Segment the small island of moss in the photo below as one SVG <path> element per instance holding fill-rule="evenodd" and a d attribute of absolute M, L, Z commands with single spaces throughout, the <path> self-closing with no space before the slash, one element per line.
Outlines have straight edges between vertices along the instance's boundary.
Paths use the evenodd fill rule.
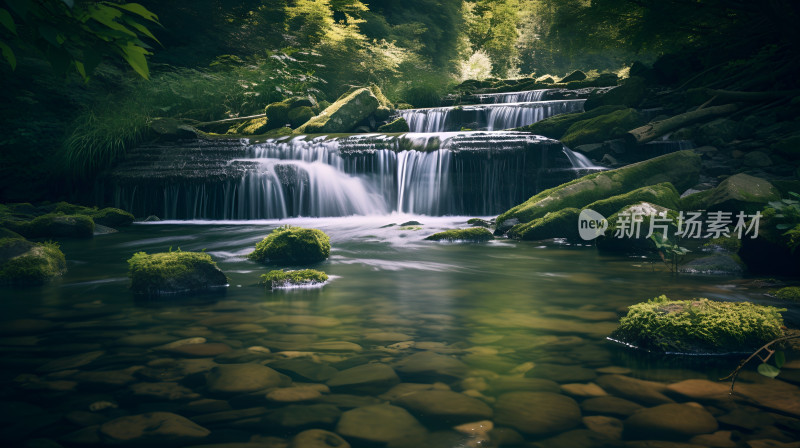
<path fill-rule="evenodd" d="M 483 227 L 472 227 L 474 228 L 462 229 L 454 229 L 436 233 L 425 238 L 425 240 L 440 241 L 455 241 L 478 242 L 488 241 L 494 239 L 492 232 Z"/>
<path fill-rule="evenodd" d="M 257 243 L 253 252 L 248 255 L 249 259 L 260 262 L 281 263 L 293 263 L 304 264 L 324 261 L 330 255 L 330 237 L 319 229 L 309 229 L 298 227 L 284 226 L 276 229 L 261 241 Z"/>
<path fill-rule="evenodd" d="M 179 251 L 150 254 L 143 252 L 136 253 L 128 260 L 131 283 L 131 288 L 134 293 L 152 296 L 180 294 L 205 291 L 227 285 L 227 278 L 212 259 L 210 255 L 202 252 L 185 252 Z"/>
<path fill-rule="evenodd" d="M 295 270 L 291 271 L 273 270 L 261 276 L 260 284 L 273 289 L 297 287 L 322 286 L 329 278 L 325 272 L 311 269 L 306 269 L 302 270 Z"/>

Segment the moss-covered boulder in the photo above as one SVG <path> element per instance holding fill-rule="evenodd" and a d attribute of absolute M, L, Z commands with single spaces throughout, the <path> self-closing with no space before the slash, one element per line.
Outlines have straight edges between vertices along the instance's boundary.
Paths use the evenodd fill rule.
<path fill-rule="evenodd" d="M 45 283 L 50 280 L 63 274 L 66 270 L 65 256 L 61 251 L 57 243 L 49 242 L 35 243 L 19 238 L 1 238 L 0 243 L 0 284 L 29 285 L 36 285 Z"/>
<path fill-rule="evenodd" d="M 256 244 L 255 250 L 248 255 L 249 259 L 261 262 L 303 264 L 319 262 L 327 259 L 330 253 L 330 237 L 321 230 L 287 226 L 274 229 L 272 233 Z"/>
<path fill-rule="evenodd" d="M 645 202 L 674 210 L 680 209 L 680 195 L 672 184 L 668 182 L 658 184 L 639 188 L 626 193 L 599 200 L 589 204 L 585 208 L 593 210 L 605 216 L 609 216 L 619 211 L 625 207 L 643 202 Z"/>
<path fill-rule="evenodd" d="M 289 123 L 292 128 L 296 128 L 300 126 L 309 120 L 315 115 L 311 107 L 307 106 L 302 106 L 291 109 L 288 113 L 288 117 Z"/>
<path fill-rule="evenodd" d="M 487 241 L 493 239 L 493 234 L 488 229 L 481 227 L 472 227 L 474 228 L 462 229 L 453 229 L 433 234 L 425 238 L 425 240 L 440 241 L 454 241 L 477 242 Z"/>
<path fill-rule="evenodd" d="M 302 270 L 292 270 L 288 271 L 278 270 L 273 270 L 261 276 L 260 284 L 273 289 L 296 287 L 321 286 L 329 279 L 328 275 L 324 272 L 311 269 L 306 269 Z"/>
<path fill-rule="evenodd" d="M 289 121 L 288 115 L 291 108 L 285 99 L 284 101 L 272 103 L 265 107 L 265 111 L 267 122 L 273 128 L 285 126 Z"/>
<path fill-rule="evenodd" d="M 691 210 L 724 211 L 736 214 L 740 211 L 750 214 L 762 209 L 768 202 L 780 200 L 780 193 L 770 182 L 764 179 L 741 173 L 729 177 L 722 181 L 717 187 L 686 196 L 682 201 L 684 209 Z"/>
<path fill-rule="evenodd" d="M 571 147 L 589 143 L 596 143 L 617 138 L 624 137 L 628 131 L 645 123 L 639 113 L 634 109 L 630 108 L 616 111 L 589 119 L 576 122 L 569 127 L 561 139 L 564 144 Z"/>
<path fill-rule="evenodd" d="M 556 115 L 526 126 L 512 129 L 518 131 L 529 132 L 555 139 L 560 139 L 572 125 L 580 121 L 591 119 L 617 111 L 626 109 L 624 106 L 616 105 L 610 106 L 603 106 L 590 111 Z"/>
<path fill-rule="evenodd" d="M 778 299 L 796 302 L 800 302 L 800 287 L 794 286 L 789 286 L 791 287 L 786 287 L 770 292 L 770 296 L 771 295 Z"/>
<path fill-rule="evenodd" d="M 548 213 L 544 216 L 526 223 L 522 223 L 514 226 L 508 231 L 508 236 L 518 239 L 527 240 L 538 240 L 554 238 L 566 238 L 570 240 L 577 240 L 579 236 L 578 233 L 578 218 L 581 210 L 575 208 L 566 208 L 561 210 Z"/>
<path fill-rule="evenodd" d="M 109 207 L 103 209 L 94 211 L 90 216 L 96 224 L 98 224 L 114 228 L 127 226 L 133 223 L 135 217 L 129 212 L 117 208 Z"/>
<path fill-rule="evenodd" d="M 128 261 L 132 292 L 136 294 L 155 296 L 193 293 L 207 291 L 227 286 L 227 278 L 212 259 L 210 255 L 202 252 L 187 252 L 179 251 L 150 254 L 143 252 L 135 253 Z"/>
<path fill-rule="evenodd" d="M 579 70 L 576 70 L 563 78 L 559 81 L 562 83 L 566 83 L 576 81 L 581 81 L 586 79 L 587 75 L 583 72 Z"/>
<path fill-rule="evenodd" d="M 647 202 L 640 202 L 625 206 L 607 218 L 608 226 L 603 236 L 597 237 L 596 244 L 598 251 L 616 253 L 639 254 L 652 252 L 656 249 L 654 242 L 647 237 L 650 231 L 651 222 L 654 227 L 654 233 L 662 233 L 662 227 L 655 226 L 667 226 L 667 235 L 674 235 L 677 229 L 678 212 L 669 208 Z M 627 216 L 627 223 L 622 228 L 620 216 Z M 635 216 L 641 216 L 641 222 L 637 225 L 632 222 Z M 660 221 L 652 223 L 654 218 Z"/>
<path fill-rule="evenodd" d="M 643 78 L 632 76 L 619 86 L 613 89 L 605 91 L 600 90 L 592 92 L 585 103 L 584 108 L 588 111 L 601 106 L 614 105 L 621 105 L 630 108 L 637 107 L 642 101 L 646 94 L 646 82 Z"/>
<path fill-rule="evenodd" d="M 339 98 L 330 106 L 301 126 L 295 131 L 299 133 L 345 133 L 350 131 L 360 122 L 376 111 L 380 103 L 370 88 L 366 87 L 356 90 Z"/>
<path fill-rule="evenodd" d="M 91 217 L 83 215 L 65 215 L 57 213 L 51 213 L 39 216 L 30 221 L 5 221 L 4 225 L 13 231 L 27 238 L 52 238 L 56 237 L 87 238 L 92 237 L 94 232 L 94 222 Z"/>
<path fill-rule="evenodd" d="M 539 193 L 520 205 L 516 206 L 497 217 L 498 228 L 503 221 L 516 218 L 523 224 L 565 208 L 582 208 L 596 201 L 629 192 L 642 187 L 667 182 L 671 182 L 679 192 L 697 183 L 700 169 L 700 157 L 691 150 L 676 152 L 613 170 L 594 173 Z"/>
<path fill-rule="evenodd" d="M 611 337 L 643 349 L 661 352 L 710 353 L 751 352 L 764 344 L 781 336 L 783 320 L 779 309 L 768 306 L 761 306 L 746 302 L 732 302 L 714 301 L 703 298 L 688 300 L 671 300 L 662 295 L 649 301 L 631 306 L 626 316 L 620 319 L 619 327 L 612 333 Z"/>
<path fill-rule="evenodd" d="M 277 126 L 272 126 L 272 122 L 266 117 L 259 117 L 251 119 L 245 121 L 232 127 L 228 132 L 230 134 L 255 135 L 261 135 Z"/>
<path fill-rule="evenodd" d="M 392 133 L 395 132 L 409 132 L 410 128 L 407 122 L 403 117 L 399 117 L 391 122 L 385 124 L 378 127 L 378 132 Z"/>

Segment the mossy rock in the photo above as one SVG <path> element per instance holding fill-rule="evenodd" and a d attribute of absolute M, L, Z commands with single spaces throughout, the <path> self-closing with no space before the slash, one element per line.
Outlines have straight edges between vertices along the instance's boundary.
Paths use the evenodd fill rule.
<path fill-rule="evenodd" d="M 730 302 L 714 301 L 703 298 L 688 300 L 671 300 L 663 295 L 649 301 L 631 306 L 626 316 L 620 319 L 619 327 L 612 333 L 611 337 L 644 349 L 661 352 L 698 353 L 710 353 L 751 352 L 766 343 L 782 336 L 783 319 L 778 308 L 758 305 L 748 302 Z"/>
<path fill-rule="evenodd" d="M 479 218 L 470 218 L 466 223 L 474 227 L 481 227 L 488 228 L 492 227 L 492 222 Z"/>
<path fill-rule="evenodd" d="M 0 226 L 0 238 L 25 239 L 24 238 L 24 237 L 16 232 L 13 231 L 5 227 Z"/>
<path fill-rule="evenodd" d="M 674 235 L 677 229 L 678 212 L 669 208 L 647 202 L 639 202 L 622 208 L 607 218 L 608 226 L 603 236 L 597 237 L 596 244 L 598 251 L 616 253 L 639 254 L 653 252 L 655 248 L 655 243 L 647 237 L 650 231 L 651 222 L 654 216 L 660 219 L 669 219 L 669 222 L 661 221 L 654 223 L 654 233 L 661 233 L 662 229 L 655 226 L 667 225 L 667 235 Z M 626 225 L 625 232 L 619 227 L 621 214 L 636 215 L 643 217 L 638 227 L 638 234 L 634 226 L 633 230 L 631 224 Z"/>
<path fill-rule="evenodd" d="M 378 127 L 377 131 L 380 132 L 390 133 L 397 132 L 410 132 L 409 126 L 407 122 L 403 117 L 399 117 L 393 121 L 385 124 Z"/>
<path fill-rule="evenodd" d="M 212 259 L 210 255 L 202 252 L 187 252 L 179 251 L 150 254 L 143 252 L 135 253 L 128 261 L 132 292 L 136 294 L 152 296 L 183 294 L 202 292 L 227 286 L 227 278 Z"/>
<path fill-rule="evenodd" d="M 508 235 L 513 238 L 525 240 L 539 240 L 555 238 L 565 238 L 569 240 L 576 240 L 579 238 L 578 229 L 578 219 L 580 210 L 576 208 L 566 208 L 561 210 L 549 213 L 542 217 L 526 223 L 522 223 L 514 226 L 508 231 Z"/>
<path fill-rule="evenodd" d="M 723 147 L 728 143 L 736 139 L 742 127 L 740 123 L 726 118 L 719 118 L 710 122 L 697 126 L 693 132 L 693 139 L 696 144 L 703 146 Z"/>
<path fill-rule="evenodd" d="M 745 267 L 742 261 L 736 254 L 724 253 L 697 258 L 683 264 L 678 268 L 679 272 L 692 274 L 719 275 L 738 276 L 743 274 Z"/>
<path fill-rule="evenodd" d="M 526 126 L 512 129 L 518 131 L 529 132 L 551 138 L 560 139 L 572 125 L 580 121 L 586 120 L 617 111 L 627 109 L 623 106 L 615 105 L 603 106 L 590 111 L 556 115 Z"/>
<path fill-rule="evenodd" d="M 287 226 L 274 229 L 272 233 L 256 244 L 255 251 L 247 255 L 249 259 L 260 262 L 302 264 L 319 262 L 327 259 L 330 253 L 330 237 L 321 230 Z"/>
<path fill-rule="evenodd" d="M 778 299 L 796 302 L 800 302 L 800 287 L 790 286 L 791 287 L 786 287 L 770 292 L 770 296 L 771 295 Z"/>
<path fill-rule="evenodd" d="M 708 250 L 728 252 L 728 253 L 735 254 L 742 248 L 741 240 L 735 236 L 730 236 L 726 237 L 722 237 L 714 238 L 703 244 L 703 248 Z"/>
<path fill-rule="evenodd" d="M 192 140 L 197 138 L 198 134 L 197 130 L 190 126 L 174 118 L 155 118 L 150 123 L 149 127 L 151 132 L 157 135 L 159 139 L 167 141 L 181 140 L 186 139 Z"/>
<path fill-rule="evenodd" d="M 0 284 L 27 285 L 39 285 L 63 274 L 66 270 L 65 256 L 61 251 L 58 244 L 53 242 L 34 243 L 20 238 L 1 238 L 0 243 Z"/>
<path fill-rule="evenodd" d="M 563 78 L 559 81 L 562 83 L 566 83 L 576 81 L 581 81 L 586 80 L 587 76 L 584 72 L 580 70 L 576 70 Z"/>
<path fill-rule="evenodd" d="M 103 209 L 94 211 L 90 216 L 94 221 L 97 224 L 114 228 L 127 226 L 133 223 L 135 218 L 131 213 L 117 208 L 108 207 Z"/>
<path fill-rule="evenodd" d="M 329 278 L 327 274 L 321 271 L 310 269 L 292 270 L 288 271 L 278 270 L 273 270 L 261 276 L 260 284 L 273 289 L 285 288 L 301 286 L 320 286 L 326 282 Z"/>
<path fill-rule="evenodd" d="M 272 126 L 272 122 L 266 117 L 260 117 L 247 120 L 231 128 L 228 133 L 246 135 L 258 135 L 263 134 L 277 126 Z"/>
<path fill-rule="evenodd" d="M 90 217 L 82 215 L 66 215 L 55 213 L 51 213 L 45 215 L 39 216 L 30 221 L 6 221 L 5 226 L 27 238 L 50 238 L 57 237 L 88 238 L 93 236 L 94 228 L 94 221 Z"/>
<path fill-rule="evenodd" d="M 289 107 L 289 109 L 293 109 L 303 107 L 308 107 L 311 109 L 318 107 L 318 103 L 314 97 L 310 95 L 302 96 L 291 97 L 281 102 Z"/>
<path fill-rule="evenodd" d="M 613 89 L 605 91 L 596 91 L 592 92 L 584 105 L 585 110 L 591 110 L 601 106 L 614 105 L 621 105 L 630 108 L 635 108 L 640 104 L 646 95 L 646 81 L 642 78 L 633 76 L 629 78 L 621 85 Z"/>
<path fill-rule="evenodd" d="M 289 111 L 288 116 L 289 123 L 292 128 L 296 128 L 300 126 L 309 120 L 315 115 L 311 107 L 307 106 L 302 106 L 294 108 Z"/>
<path fill-rule="evenodd" d="M 639 188 L 623 194 L 614 196 L 591 203 L 584 208 L 593 210 L 605 216 L 609 216 L 628 206 L 644 202 L 676 210 L 680 208 L 680 195 L 672 184 L 668 182 L 658 184 Z"/>
<path fill-rule="evenodd" d="M 376 111 L 380 103 L 370 88 L 364 87 L 356 90 L 339 98 L 330 106 L 298 128 L 295 133 L 345 133 L 350 131 L 360 122 Z"/>
<path fill-rule="evenodd" d="M 741 173 L 729 177 L 724 180 L 715 188 L 688 195 L 682 199 L 683 209 L 690 210 L 724 211 L 733 213 L 734 215 L 740 211 L 750 214 L 762 209 L 768 202 L 780 200 L 780 193 L 770 182 L 765 179 Z"/>
<path fill-rule="evenodd" d="M 285 126 L 289 121 L 288 115 L 291 107 L 284 101 L 269 104 L 265 109 L 266 118 L 271 128 L 275 128 Z"/>
<path fill-rule="evenodd" d="M 667 182 L 672 183 L 678 191 L 686 189 L 697 183 L 700 169 L 700 157 L 692 151 L 686 150 L 668 154 L 613 170 L 594 173 L 541 192 L 497 217 L 498 228 L 506 220 L 516 218 L 523 224 L 551 213 L 566 208 L 582 208 L 596 201 L 629 192 L 642 187 Z"/>
<path fill-rule="evenodd" d="M 440 241 L 452 241 L 479 242 L 492 240 L 494 238 L 492 233 L 488 229 L 481 227 L 472 227 L 474 228 L 462 229 L 453 229 L 433 234 L 425 238 L 425 240 Z"/>
<path fill-rule="evenodd" d="M 608 114 L 598 116 L 590 119 L 578 121 L 570 126 L 560 140 L 567 146 L 572 147 L 589 143 L 596 143 L 618 138 L 624 137 L 628 131 L 644 124 L 642 117 L 635 109 L 630 108 L 612 112 Z"/>

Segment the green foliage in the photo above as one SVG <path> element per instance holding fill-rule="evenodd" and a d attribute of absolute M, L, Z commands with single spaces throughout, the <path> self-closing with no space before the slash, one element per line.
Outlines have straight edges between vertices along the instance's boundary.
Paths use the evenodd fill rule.
<path fill-rule="evenodd" d="M 248 255 L 249 259 L 260 262 L 281 263 L 294 263 L 303 264 L 324 261 L 330 254 L 330 237 L 320 230 L 288 226 L 284 226 L 274 230 L 261 241 L 257 243 L 253 252 Z"/>
<path fill-rule="evenodd" d="M 723 237 L 713 238 L 703 245 L 704 248 L 720 248 L 728 252 L 735 254 L 741 249 L 741 241 L 738 237 L 730 236 L 728 237 Z"/>
<path fill-rule="evenodd" d="M 87 81 L 103 58 L 123 58 L 137 74 L 145 79 L 149 78 L 149 68 L 146 57 L 151 54 L 144 39 L 159 42 L 146 25 L 159 25 L 158 17 L 140 4 L 120 2 L 79 0 L 75 1 L 49 0 L 38 2 L 27 0 L 5 1 L 8 8 L 0 8 L 0 50 L 5 60 L 15 69 L 17 61 L 16 53 L 26 55 L 32 52 L 46 58 L 56 71 L 64 74 L 74 71 Z"/>
<path fill-rule="evenodd" d="M 491 59 L 487 53 L 481 50 L 477 50 L 466 60 L 460 62 L 458 67 L 459 71 L 459 77 L 461 81 L 470 80 L 483 80 L 491 77 L 493 65 Z"/>
<path fill-rule="evenodd" d="M 789 286 L 791 287 L 786 287 L 770 292 L 771 295 L 779 299 L 797 302 L 800 302 L 800 287 L 794 286 Z"/>
<path fill-rule="evenodd" d="M 662 233 L 655 233 L 649 237 L 653 242 L 660 257 L 665 264 L 669 267 L 671 272 L 678 272 L 678 265 L 683 256 L 687 254 L 690 250 L 679 245 L 679 241 L 671 241 Z"/>
<path fill-rule="evenodd" d="M 612 337 L 635 345 L 639 348 L 664 352 L 674 352 L 695 353 L 710 352 L 714 353 L 737 352 L 752 350 L 781 336 L 783 321 L 780 312 L 785 310 L 767 306 L 761 306 L 748 302 L 722 302 L 705 299 L 681 300 L 671 300 L 663 295 L 649 301 L 631 306 L 626 316 L 620 319 L 619 327 L 612 333 Z"/>
<path fill-rule="evenodd" d="M 455 241 L 478 242 L 488 241 L 494 239 L 492 232 L 485 228 L 481 227 L 472 227 L 474 228 L 462 229 L 453 229 L 433 234 L 425 238 L 425 240 L 440 241 Z"/>
<path fill-rule="evenodd" d="M 518 36 L 517 26 L 520 6 L 518 0 L 476 0 L 464 2 L 465 34 L 473 50 L 483 52 L 490 63 L 493 74 L 503 78 L 516 68 L 518 52 L 516 45 Z"/>
<path fill-rule="evenodd" d="M 29 221 L 21 221 L 13 220 L 5 221 L 4 225 L 27 238 L 58 237 L 65 237 L 88 238 L 93 236 L 94 228 L 94 222 L 91 217 L 83 215 L 66 215 L 59 213 L 49 213 L 36 217 Z"/>
<path fill-rule="evenodd" d="M 57 243 L 53 242 L 33 243 L 18 238 L 0 238 L 0 284 L 29 285 L 36 285 L 43 284 L 66 271 L 65 257 Z"/>
<path fill-rule="evenodd" d="M 260 284 L 273 289 L 294 286 L 308 286 L 323 283 L 328 280 L 328 275 L 321 271 L 310 269 L 294 270 L 287 271 L 277 270 L 273 270 L 261 276 Z"/>
<path fill-rule="evenodd" d="M 225 285 L 228 281 L 209 254 L 201 252 L 184 252 L 179 249 L 174 252 L 170 248 L 169 252 L 150 254 L 143 252 L 137 252 L 128 260 L 131 289 L 138 294 L 154 295 L 182 293 L 207 289 Z"/>
<path fill-rule="evenodd" d="M 598 116 L 594 118 L 583 120 L 576 122 L 570 126 L 560 140 L 566 145 L 573 147 L 583 144 L 600 142 L 621 137 L 628 131 L 637 127 L 642 124 L 642 119 L 638 112 L 634 109 L 625 109 Z"/>

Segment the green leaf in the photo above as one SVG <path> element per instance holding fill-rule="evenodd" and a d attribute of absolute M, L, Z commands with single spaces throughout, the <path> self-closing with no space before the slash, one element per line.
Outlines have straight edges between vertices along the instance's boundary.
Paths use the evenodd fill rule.
<path fill-rule="evenodd" d="M 757 370 L 759 374 L 767 377 L 774 378 L 778 376 L 781 371 L 777 368 L 767 363 L 763 363 L 759 365 Z"/>
<path fill-rule="evenodd" d="M 152 39 L 157 43 L 161 44 L 159 40 L 152 34 L 148 28 L 132 19 L 125 17 L 124 20 L 128 25 L 132 27 L 138 31 L 142 34 Z"/>
<path fill-rule="evenodd" d="M 0 42 L 0 52 L 2 55 L 10 65 L 13 71 L 16 67 L 16 58 L 13 51 L 9 46 L 2 42 Z"/>
<path fill-rule="evenodd" d="M 786 359 L 785 358 L 785 353 L 782 351 L 776 351 L 774 355 L 776 367 L 780 369 L 781 368 L 782 368 L 785 363 Z"/>
<path fill-rule="evenodd" d="M 39 27 L 39 34 L 50 44 L 55 47 L 60 47 L 64 41 L 63 37 L 58 32 L 58 30 L 48 25 L 44 24 Z"/>
<path fill-rule="evenodd" d="M 130 44 L 121 48 L 123 57 L 140 76 L 149 80 L 149 67 L 145 56 L 150 54 L 147 50 L 141 47 Z"/>
<path fill-rule="evenodd" d="M 147 9 L 143 6 L 137 3 L 128 3 L 124 4 L 111 4 L 117 8 L 123 9 L 132 13 L 140 16 L 152 22 L 159 23 L 157 15 L 153 13 Z"/>
<path fill-rule="evenodd" d="M 86 82 L 90 79 L 87 75 L 84 64 L 83 63 L 79 61 L 75 61 L 76 70 L 77 70 L 84 80 Z"/>
<path fill-rule="evenodd" d="M 122 17 L 122 12 L 117 9 L 102 5 L 94 5 L 90 11 L 90 17 L 100 23 L 113 30 L 120 31 L 135 38 L 137 33 L 135 33 L 120 23 L 116 21 L 116 19 Z"/>
<path fill-rule="evenodd" d="M 6 9 L 0 8 L 0 23 L 9 30 L 15 35 L 17 35 L 16 26 L 12 16 Z"/>

